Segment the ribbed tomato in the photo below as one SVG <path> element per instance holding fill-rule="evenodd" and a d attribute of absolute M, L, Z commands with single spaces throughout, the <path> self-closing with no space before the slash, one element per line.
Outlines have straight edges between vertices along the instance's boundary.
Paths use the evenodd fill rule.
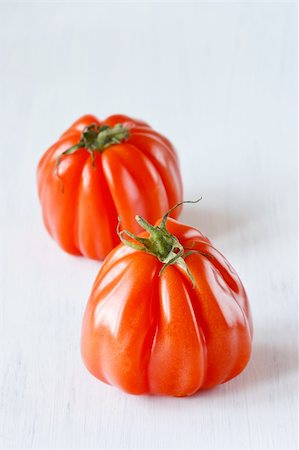
<path fill-rule="evenodd" d="M 44 223 L 48 231 L 64 250 L 75 255 L 83 255 L 96 259 L 103 259 L 119 242 L 116 232 L 118 214 L 122 216 L 122 224 L 137 233 L 141 230 L 134 220 L 136 212 L 151 221 L 156 221 L 166 209 L 182 199 L 182 186 L 177 155 L 171 143 L 145 123 L 122 115 L 114 115 L 101 122 L 94 116 L 86 115 L 74 123 L 44 155 L 39 162 L 37 174 L 39 196 L 42 207 Z M 173 216 L 177 217 L 180 211 L 175 211 Z"/>
<path fill-rule="evenodd" d="M 134 237 L 132 233 L 122 232 L 121 238 L 123 242 L 111 252 L 104 262 L 94 284 L 85 312 L 82 331 L 82 354 L 84 362 L 91 373 L 101 380 L 132 394 L 154 394 L 180 396 L 191 395 L 200 389 L 209 388 L 225 382 L 239 374 L 245 367 L 250 357 L 252 336 L 252 321 L 246 293 L 238 276 L 227 261 L 198 230 L 165 216 L 154 228 L 138 216 L 137 221 L 148 231 Z M 124 233 L 130 236 L 130 240 L 124 240 Z"/>

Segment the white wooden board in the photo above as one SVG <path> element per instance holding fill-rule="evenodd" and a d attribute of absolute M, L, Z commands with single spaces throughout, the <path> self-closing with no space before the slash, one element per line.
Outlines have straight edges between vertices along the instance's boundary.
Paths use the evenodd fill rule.
<path fill-rule="evenodd" d="M 164 3 L 123 3 L 11 2 L 0 5 L 1 217 L 0 259 L 1 263 L 0 356 L 0 448 L 7 449 L 202 449 L 208 450 L 265 449 L 295 449 L 297 445 L 297 395 L 296 162 L 297 91 L 296 2 Z M 173 140 L 179 152 L 185 188 L 185 199 L 204 198 L 199 206 L 186 206 L 182 219 L 200 228 L 228 258 L 241 276 L 250 298 L 255 328 L 253 356 L 248 367 L 236 380 L 186 399 L 129 396 L 98 382 L 86 370 L 81 361 L 79 349 L 81 318 L 99 263 L 67 255 L 61 251 L 43 229 L 36 191 L 35 171 L 39 156 L 82 113 L 93 113 L 102 118 L 117 111 L 142 118 Z"/>

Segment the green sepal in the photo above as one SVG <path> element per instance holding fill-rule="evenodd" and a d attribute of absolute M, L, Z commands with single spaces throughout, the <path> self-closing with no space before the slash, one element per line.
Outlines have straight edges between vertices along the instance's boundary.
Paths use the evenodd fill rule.
<path fill-rule="evenodd" d="M 166 228 L 167 218 L 172 211 L 179 206 L 185 203 L 198 203 L 201 199 L 193 201 L 184 201 L 177 204 L 165 213 L 159 226 L 152 225 L 138 214 L 135 218 L 138 224 L 148 232 L 150 236 L 147 238 L 142 238 L 126 230 L 120 231 L 120 215 L 118 219 L 117 233 L 122 243 L 138 251 L 141 251 L 156 257 L 163 265 L 159 273 L 160 277 L 168 266 L 176 264 L 185 270 L 189 277 L 192 283 L 192 286 L 195 287 L 195 280 L 186 263 L 185 258 L 193 253 L 199 253 L 208 257 L 211 256 L 196 250 L 191 250 L 185 253 L 185 249 L 175 236 L 169 233 Z M 124 234 L 136 241 L 137 243 L 124 238 Z"/>

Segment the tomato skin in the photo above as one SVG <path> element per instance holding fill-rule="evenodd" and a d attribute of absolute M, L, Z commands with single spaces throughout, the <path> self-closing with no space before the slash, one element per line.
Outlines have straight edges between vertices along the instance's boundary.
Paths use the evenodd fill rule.
<path fill-rule="evenodd" d="M 121 115 L 114 115 L 100 122 L 95 116 L 87 115 L 77 120 L 43 156 L 38 165 L 37 173 L 38 195 L 41 203 L 44 223 L 49 233 L 65 251 L 75 255 L 82 255 L 101 261 L 119 242 L 116 230 L 119 214 L 122 219 L 122 226 L 138 233 L 141 229 L 134 219 L 137 213 L 154 222 L 169 208 L 182 199 L 182 183 L 176 151 L 170 142 L 144 122 Z M 65 151 L 80 141 L 82 131 L 91 124 L 115 126 L 117 124 L 122 124 L 130 129 L 130 136 L 127 141 L 112 145 L 101 153 L 97 151 L 93 168 L 90 154 L 83 148 L 72 154 L 63 156 L 57 169 L 57 158 Z M 178 217 L 180 209 L 173 211 L 172 217 Z"/>
<path fill-rule="evenodd" d="M 94 376 L 104 382 L 115 386 L 128 393 L 180 396 L 192 395 L 200 389 L 211 388 L 236 376 L 244 369 L 250 357 L 252 337 L 252 320 L 246 293 L 238 276 L 227 261 L 198 230 L 170 218 L 166 221 L 168 231 L 177 237 L 184 248 L 191 247 L 205 254 L 194 253 L 186 258 L 186 262 L 195 280 L 195 288 L 185 271 L 175 264 L 170 266 L 159 276 L 162 264 L 156 257 L 120 244 L 106 258 L 96 279 L 85 311 L 82 328 L 81 350 L 85 365 Z M 139 235 L 146 238 L 148 233 L 143 232 Z"/>

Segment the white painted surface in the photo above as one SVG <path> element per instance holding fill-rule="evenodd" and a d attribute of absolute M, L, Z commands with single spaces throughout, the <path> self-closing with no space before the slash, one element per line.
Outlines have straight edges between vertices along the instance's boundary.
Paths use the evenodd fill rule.
<path fill-rule="evenodd" d="M 0 8 L 1 62 L 1 210 L 0 447 L 22 449 L 202 449 L 209 450 L 262 449 L 294 449 L 297 445 L 297 427 L 296 217 L 296 3 L 192 3 L 58 4 L 2 4 Z M 81 318 L 99 263 L 64 254 L 49 237 L 43 227 L 36 193 L 35 172 L 37 161 L 43 152 L 73 120 L 88 111 L 101 117 L 118 112 L 142 118 L 172 139 L 179 151 L 187 200 L 203 195 L 200 206 L 184 208 L 183 219 L 203 230 L 234 265 L 246 286 L 251 302 L 255 328 L 253 357 L 246 371 L 236 379 L 215 389 L 186 399 L 137 397 L 126 395 L 95 380 L 85 369 L 80 359 L 79 346 Z"/>

